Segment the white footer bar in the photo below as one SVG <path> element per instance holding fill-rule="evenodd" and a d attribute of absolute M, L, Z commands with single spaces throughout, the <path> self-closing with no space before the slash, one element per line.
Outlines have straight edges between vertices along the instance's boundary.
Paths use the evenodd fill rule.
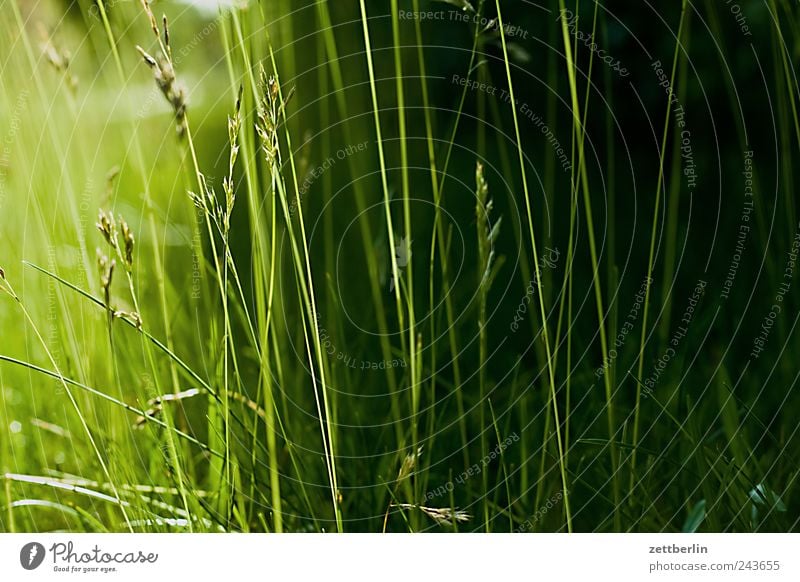
<path fill-rule="evenodd" d="M 383 582 L 512 580 L 560 580 L 667 581 L 671 580 L 798 581 L 800 577 L 800 538 L 797 534 L 497 534 L 419 534 L 415 535 L 319 534 L 250 535 L 220 534 L 109 534 L 5 534 L 0 536 L 0 580 L 26 581 L 80 579 L 149 582 L 165 580 L 335 580 Z"/>

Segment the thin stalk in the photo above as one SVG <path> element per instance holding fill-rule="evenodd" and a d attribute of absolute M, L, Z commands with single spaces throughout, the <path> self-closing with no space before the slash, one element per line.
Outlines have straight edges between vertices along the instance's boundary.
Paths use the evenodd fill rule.
<path fill-rule="evenodd" d="M 520 171 L 522 179 L 534 265 L 535 273 L 541 272 L 534 230 L 530 196 L 516 105 L 516 101 L 510 66 L 505 30 L 500 5 L 500 0 L 496 0 L 496 5 L 498 16 L 498 24 L 502 45 L 511 106 L 513 117 L 518 152 Z M 550 387 L 558 449 L 559 461 L 566 518 L 568 531 L 572 533 L 572 520 L 569 497 L 560 422 L 556 396 L 555 379 L 554 371 L 547 328 L 547 319 L 542 292 L 541 280 L 537 276 L 537 293 L 539 300 L 540 315 L 542 319 L 542 335 L 545 346 Z"/>
<path fill-rule="evenodd" d="M 664 128 L 661 143 L 659 169 L 651 230 L 651 236 L 648 260 L 647 282 L 642 313 L 642 328 L 639 347 L 633 432 L 632 437 L 633 450 L 631 454 L 631 471 L 632 479 L 636 471 L 636 450 L 639 439 L 639 429 L 642 379 L 644 363 L 644 354 L 647 335 L 647 324 L 650 300 L 651 279 L 655 265 L 655 252 L 662 187 L 665 173 L 665 156 L 672 112 L 674 85 L 681 45 L 682 34 L 687 5 L 687 0 L 682 0 L 682 6 L 673 58 Z"/>
<path fill-rule="evenodd" d="M 406 279 L 406 310 L 408 318 L 408 344 L 411 405 L 410 417 L 411 427 L 411 443 L 412 451 L 417 451 L 419 444 L 418 421 L 420 402 L 420 387 L 418 381 L 421 377 L 417 359 L 416 323 L 414 301 L 413 256 L 409 249 L 413 236 L 410 206 L 409 164 L 408 155 L 405 98 L 405 91 L 404 87 L 398 0 L 391 0 L 393 50 L 397 99 L 398 127 L 400 150 L 403 213 L 405 232 L 401 243 L 404 247 L 407 262 L 405 271 Z M 418 479 L 412 478 L 414 498 L 417 498 L 418 488 Z M 395 278 L 395 282 L 399 287 L 400 281 Z"/>

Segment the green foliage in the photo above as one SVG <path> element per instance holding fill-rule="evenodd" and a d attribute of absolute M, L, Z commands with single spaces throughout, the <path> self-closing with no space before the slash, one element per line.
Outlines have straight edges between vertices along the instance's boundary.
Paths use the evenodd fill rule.
<path fill-rule="evenodd" d="M 671 3 L 645 18 L 633 7 L 554 1 L 544 10 L 513 2 L 459 1 L 259 2 L 225 7 L 213 15 L 170 2 L 40 3 L 5 0 L 0 28 L 0 353 L 0 531 L 646 531 L 797 531 L 797 377 L 800 234 L 794 184 L 800 132 L 794 71 L 800 44 L 797 7 L 785 0 L 741 9 L 748 28 L 719 3 Z M 759 65 L 739 49 L 746 31 Z M 770 94 L 749 90 L 758 77 Z M 418 16 L 440 10 L 442 19 Z"/>

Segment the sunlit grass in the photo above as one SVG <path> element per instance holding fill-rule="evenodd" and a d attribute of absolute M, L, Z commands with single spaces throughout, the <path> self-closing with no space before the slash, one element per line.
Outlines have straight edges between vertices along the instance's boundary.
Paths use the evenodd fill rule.
<path fill-rule="evenodd" d="M 794 530 L 797 526 L 796 393 L 795 287 L 770 339 L 770 354 L 741 366 L 764 311 L 742 266 L 735 299 L 716 303 L 741 205 L 733 195 L 715 233 L 720 268 L 704 266 L 697 230 L 711 229 L 711 210 L 684 186 L 673 98 L 690 111 L 696 155 L 709 177 L 718 155 L 703 138 L 698 78 L 728 101 L 735 138 L 719 150 L 727 190 L 738 191 L 741 152 L 755 148 L 759 183 L 772 185 L 764 131 L 735 110 L 764 104 L 694 54 L 718 42 L 722 65 L 735 41 L 725 10 L 706 1 L 707 38 L 686 1 L 664 9 L 665 27 L 648 55 L 668 63 L 667 93 L 604 6 L 595 2 L 552 2 L 540 23 L 509 2 L 273 2 L 226 6 L 215 15 L 168 2 L 76 3 L 68 14 L 59 4 L 2 0 L 2 128 L 0 405 L 0 531 L 662 531 Z M 780 284 L 797 225 L 793 164 L 800 138 L 794 75 L 798 13 L 790 3 L 769 0 L 777 21 L 758 20 L 766 36 L 755 41 L 779 124 L 773 137 L 782 145 L 774 203 L 760 202 L 749 249 L 763 259 L 766 297 Z M 632 85 L 650 109 L 651 128 L 631 130 L 630 87 L 570 30 L 566 10 L 582 15 L 578 27 L 640 72 Z M 710 283 L 690 330 L 653 390 L 645 382 L 671 340 L 697 279 Z M 441 26 L 400 15 L 427 10 L 466 15 L 467 22 Z M 533 109 L 569 154 L 566 171 L 530 115 Z M 740 331 L 728 326 L 733 311 L 749 314 Z M 632 310 L 644 279 L 641 312 Z M 537 37 L 521 40 L 511 23 Z"/>

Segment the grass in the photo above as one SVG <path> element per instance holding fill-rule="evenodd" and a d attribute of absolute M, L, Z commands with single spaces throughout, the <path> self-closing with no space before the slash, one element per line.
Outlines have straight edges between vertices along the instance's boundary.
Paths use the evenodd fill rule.
<path fill-rule="evenodd" d="M 177 3 L 0 0 L 2 23 L 0 187 L 0 428 L 0 531 L 377 532 L 797 531 L 797 390 L 797 221 L 793 169 L 800 144 L 797 104 L 798 11 L 781 0 L 742 9 L 753 36 L 718 2 L 667 4 L 651 14 L 599 2 L 558 0 L 534 9 L 506 1 L 250 2 L 211 14 Z M 744 212 L 743 153 L 753 151 L 754 211 Z M 443 14 L 439 21 L 408 16 L 427 11 Z M 622 77 L 608 60 L 618 59 L 632 75 Z M 743 224 L 747 227 L 743 252 L 735 250 Z M 701 170 L 694 187 L 688 163 Z M 744 57 L 733 48 L 752 41 Z"/>

